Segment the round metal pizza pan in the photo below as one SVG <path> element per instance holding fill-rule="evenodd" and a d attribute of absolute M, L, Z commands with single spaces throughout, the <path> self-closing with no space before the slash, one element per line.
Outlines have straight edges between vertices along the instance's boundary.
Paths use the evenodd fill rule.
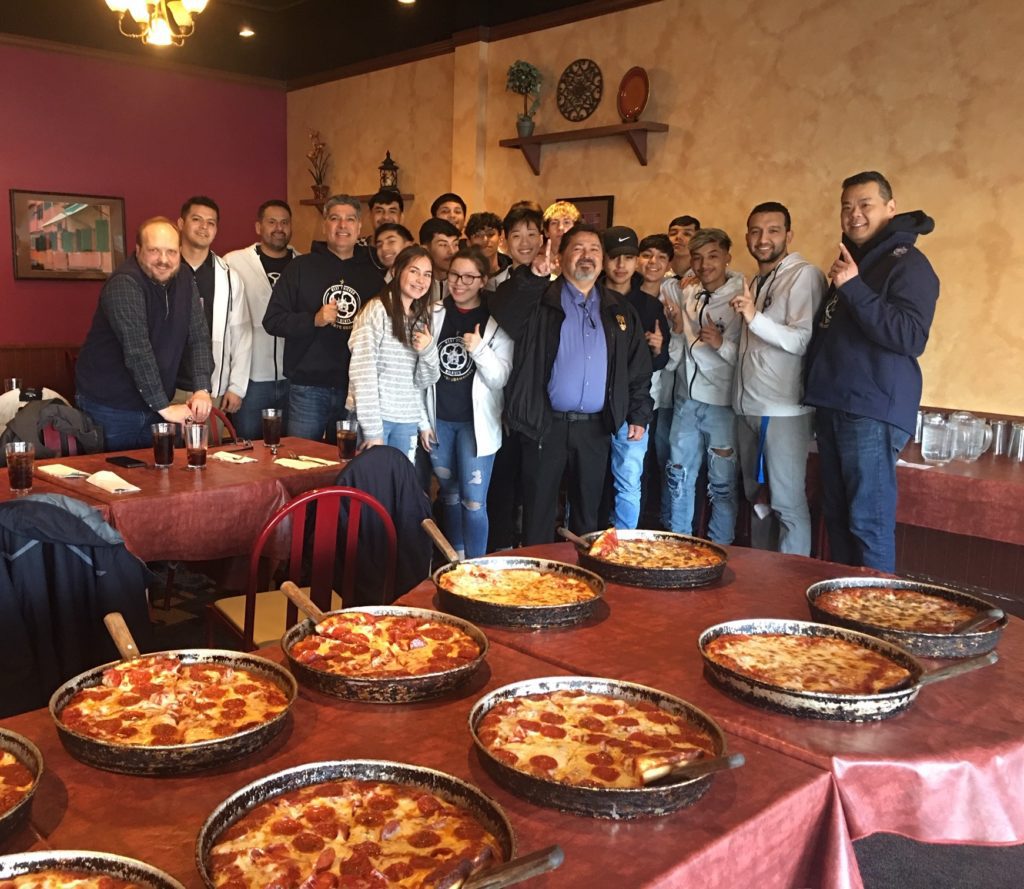
<path fill-rule="evenodd" d="M 221 803 L 205 821 L 198 835 L 196 847 L 196 864 L 205 885 L 212 888 L 214 884 L 207 865 L 209 855 L 223 833 L 233 824 L 265 801 L 287 792 L 320 783 L 349 779 L 388 782 L 427 791 L 450 803 L 460 806 L 469 811 L 500 843 L 505 862 L 515 857 L 516 845 L 514 832 L 503 809 L 476 787 L 449 774 L 424 767 L 395 761 L 361 759 L 310 763 L 280 771 L 260 779 L 240 789 Z"/>
<path fill-rule="evenodd" d="M 639 540 L 666 540 L 686 543 L 713 552 L 720 560 L 712 566 L 691 568 L 681 567 L 650 567 L 622 565 L 609 560 L 589 555 L 589 548 L 603 532 L 598 531 L 581 535 L 581 539 L 587 542 L 587 547 L 576 546 L 580 566 L 596 573 L 610 582 L 641 587 L 664 589 L 689 589 L 707 585 L 720 579 L 724 572 L 728 559 L 728 553 L 724 548 L 707 540 L 693 536 L 664 531 L 638 530 L 618 530 L 617 535 L 620 541 Z"/>
<path fill-rule="evenodd" d="M 77 691 L 102 684 L 103 671 L 127 663 L 118 661 L 96 667 L 66 682 L 55 691 L 49 702 L 49 709 L 61 741 L 72 756 L 91 766 L 110 771 L 138 775 L 175 775 L 201 770 L 253 752 L 272 740 L 284 727 L 286 718 L 297 695 L 297 682 L 290 672 L 282 666 L 257 655 L 217 649 L 183 649 L 148 654 L 144 657 L 163 656 L 178 658 L 185 664 L 218 664 L 253 673 L 276 684 L 288 697 L 288 706 L 280 713 L 258 726 L 227 737 L 174 745 L 133 746 L 117 744 L 85 735 L 68 728 L 60 719 L 61 712 Z"/>
<path fill-rule="evenodd" d="M 806 594 L 812 618 L 816 621 L 847 628 L 872 635 L 893 643 L 918 657 L 947 658 L 965 658 L 985 653 L 995 648 L 1008 622 L 1006 615 L 995 623 L 978 631 L 958 634 L 911 631 L 888 627 L 838 615 L 816 605 L 818 598 L 824 594 L 839 589 L 868 587 L 889 590 L 908 590 L 938 597 L 973 609 L 978 612 L 986 611 L 995 607 L 982 599 L 960 591 L 937 585 L 894 578 L 846 577 L 816 583 L 808 588 Z"/>
<path fill-rule="evenodd" d="M 536 628 L 559 627 L 580 623 L 590 618 L 603 600 L 605 584 L 601 577 L 580 567 L 553 560 L 521 556 L 490 556 L 446 564 L 434 572 L 432 579 L 437 590 L 439 603 L 442 609 L 473 622 L 506 627 L 529 627 Z M 476 565 L 501 571 L 529 569 L 546 573 L 566 575 L 582 581 L 596 594 L 584 601 L 560 605 L 541 606 L 496 604 L 453 593 L 442 586 L 440 581 L 444 575 L 463 565 Z"/>
<path fill-rule="evenodd" d="M 63 850 L 29 852 L 0 856 L 0 880 L 12 880 L 18 876 L 49 870 L 71 870 L 99 876 L 108 876 L 138 884 L 146 889 L 184 889 L 183 885 L 160 869 L 139 860 L 113 854 L 93 851 Z"/>
<path fill-rule="evenodd" d="M 710 682 L 729 694 L 761 707 L 791 715 L 837 721 L 858 722 L 883 720 L 901 713 L 911 705 L 923 685 L 943 680 L 995 662 L 999 657 L 993 652 L 930 672 L 913 656 L 898 646 L 874 636 L 831 625 L 786 619 L 750 619 L 725 622 L 709 627 L 701 633 L 698 643 L 704 662 L 705 675 Z M 757 680 L 716 663 L 706 655 L 706 646 L 714 639 L 727 634 L 755 635 L 760 633 L 838 638 L 881 654 L 907 669 L 910 675 L 907 681 L 890 690 L 872 694 L 845 694 L 794 690 Z"/>
<path fill-rule="evenodd" d="M 11 730 L 0 728 L 0 751 L 8 751 L 33 775 L 33 781 L 27 793 L 10 809 L 0 814 L 0 842 L 4 841 L 22 827 L 28 820 L 33 797 L 38 786 L 44 767 L 43 758 L 37 747 L 25 737 Z"/>
<path fill-rule="evenodd" d="M 484 662 L 488 649 L 488 641 L 484 633 L 468 621 L 441 612 L 425 609 L 389 605 L 351 608 L 326 613 L 324 617 L 355 612 L 362 612 L 377 616 L 395 616 L 421 619 L 458 628 L 476 642 L 480 649 L 478 657 L 465 665 L 450 670 L 413 676 L 372 678 L 347 676 L 313 668 L 295 659 L 290 652 L 295 644 L 313 634 L 316 625 L 313 620 L 307 619 L 289 629 L 282 639 L 281 645 L 292 671 L 301 684 L 324 694 L 349 700 L 371 703 L 396 704 L 415 702 L 437 697 L 457 688 L 469 680 Z"/>
<path fill-rule="evenodd" d="M 476 729 L 489 711 L 500 702 L 529 695 L 569 690 L 576 690 L 653 704 L 676 716 L 681 716 L 708 733 L 714 746 L 712 755 L 718 757 L 728 752 L 724 732 L 707 714 L 683 700 L 647 686 L 597 677 L 555 676 L 515 682 L 490 692 L 475 704 L 469 716 L 469 726 L 481 763 L 494 780 L 513 793 L 539 805 L 586 816 L 620 820 L 665 815 L 697 802 L 710 788 L 714 775 L 693 779 L 635 788 L 597 788 L 577 786 L 541 778 L 509 766 L 493 756 L 481 742 Z"/>

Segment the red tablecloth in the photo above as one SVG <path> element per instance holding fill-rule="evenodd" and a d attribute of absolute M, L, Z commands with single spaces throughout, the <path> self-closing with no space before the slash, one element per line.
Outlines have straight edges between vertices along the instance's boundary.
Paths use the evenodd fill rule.
<path fill-rule="evenodd" d="M 141 488 L 139 493 L 111 494 L 80 479 L 45 478 L 48 484 L 73 496 L 85 496 L 108 506 L 110 523 L 120 532 L 129 550 L 143 560 L 201 561 L 248 554 L 265 520 L 293 496 L 316 487 L 332 484 L 343 465 L 317 466 L 303 471 L 275 464 L 269 451 L 258 442 L 253 450 L 243 453 L 256 459 L 255 463 L 235 464 L 209 459 L 205 471 L 187 471 L 183 449 L 176 452 L 175 465 L 168 469 L 125 469 L 107 464 L 108 453 L 39 461 L 41 465 L 59 462 L 91 473 L 101 470 L 114 470 L 120 477 Z M 300 455 L 337 460 L 336 446 L 295 438 L 284 438 L 278 456 L 286 456 L 291 449 Z M 121 452 L 152 463 L 152 449 Z"/>
<path fill-rule="evenodd" d="M 721 583 L 693 591 L 659 591 L 609 584 L 606 594 L 608 617 L 577 628 L 536 632 L 483 627 L 492 641 L 546 660 L 566 671 L 636 681 L 675 694 L 705 710 L 727 730 L 833 773 L 853 839 L 881 831 L 899 833 L 919 840 L 937 842 L 1016 843 L 1024 842 L 1024 710 L 1017 704 L 1024 681 L 1024 623 L 1012 617 L 1000 644 L 1000 663 L 923 689 L 908 711 L 890 720 L 865 724 L 834 723 L 772 713 L 732 698 L 707 682 L 697 644 L 698 635 L 709 626 L 727 620 L 753 617 L 810 618 L 804 593 L 812 582 L 857 572 L 841 565 L 741 548 L 730 548 L 730 562 Z M 553 544 L 520 552 L 576 563 L 570 544 Z M 401 604 L 434 606 L 434 588 L 427 582 L 399 600 Z"/>
<path fill-rule="evenodd" d="M 558 842 L 566 852 L 565 864 L 556 872 L 527 884 L 538 889 L 588 889 L 611 884 L 635 887 L 843 887 L 860 889 L 853 855 L 828 773 L 741 738 L 729 737 L 730 750 L 743 752 L 748 762 L 742 769 L 717 775 L 708 793 L 694 806 L 662 818 L 619 823 L 563 814 L 522 801 L 498 787 L 480 767 L 466 726 L 469 710 L 482 693 L 513 681 L 550 674 L 552 665 L 502 646 L 493 646 L 485 667 L 468 689 L 435 702 L 401 706 L 353 705 L 302 690 L 285 733 L 264 750 L 223 769 L 181 778 L 140 778 L 100 772 L 70 758 L 60 744 L 47 711 L 36 711 L 3 721 L 2 725 L 28 736 L 42 751 L 47 768 L 33 804 L 32 823 L 42 841 L 27 829 L 7 843 L 0 852 L 20 851 L 27 846 L 96 849 L 143 859 L 166 870 L 190 888 L 202 886 L 192 858 L 199 827 L 219 802 L 243 785 L 280 769 L 317 760 L 351 758 L 396 759 L 439 769 L 476 784 L 505 808 L 516 832 L 521 853 Z"/>

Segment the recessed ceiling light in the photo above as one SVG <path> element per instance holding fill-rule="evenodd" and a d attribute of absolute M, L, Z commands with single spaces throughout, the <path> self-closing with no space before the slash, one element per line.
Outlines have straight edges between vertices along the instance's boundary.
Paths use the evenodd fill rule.
<path fill-rule="evenodd" d="M 252 28 L 246 25 L 241 28 L 239 32 L 239 36 L 245 38 L 250 38 L 255 36 L 255 32 Z"/>
<path fill-rule="evenodd" d="M 399 3 L 403 5 L 412 5 L 417 1 L 415 0 L 398 0 Z"/>

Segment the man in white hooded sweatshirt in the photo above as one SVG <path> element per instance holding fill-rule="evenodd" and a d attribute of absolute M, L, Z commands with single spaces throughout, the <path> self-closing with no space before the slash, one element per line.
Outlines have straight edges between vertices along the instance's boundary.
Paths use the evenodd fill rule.
<path fill-rule="evenodd" d="M 259 240 L 250 246 L 227 254 L 224 258 L 232 270 L 242 279 L 251 326 L 252 348 L 247 395 L 235 417 L 236 432 L 244 438 L 255 439 L 262 437 L 262 409 L 277 408 L 287 412 L 289 384 L 284 374 L 283 359 L 284 340 L 267 333 L 261 324 L 273 287 L 281 273 L 297 252 L 289 243 L 291 235 L 291 209 L 285 201 L 269 200 L 259 206 L 255 227 Z"/>
<path fill-rule="evenodd" d="M 811 524 L 805 489 L 805 472 L 813 419 L 813 408 L 802 405 L 803 358 L 811 338 L 813 322 L 827 285 L 823 273 L 796 253 L 788 253 L 793 234 L 790 213 L 782 203 L 768 202 L 755 205 L 747 220 L 746 246 L 758 265 L 758 276 L 731 303 L 742 320 L 732 405 L 737 415 L 737 438 L 745 496 L 755 506 L 751 524 L 751 543 L 759 549 L 773 548 L 773 513 L 777 523 L 777 548 L 781 552 L 808 556 L 811 548 Z"/>

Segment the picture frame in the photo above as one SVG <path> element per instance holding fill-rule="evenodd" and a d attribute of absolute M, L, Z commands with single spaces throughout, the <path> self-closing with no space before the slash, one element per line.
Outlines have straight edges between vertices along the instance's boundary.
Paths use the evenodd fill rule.
<path fill-rule="evenodd" d="M 104 280 L 126 259 L 124 201 L 122 197 L 20 190 L 10 189 L 10 196 L 13 262 L 15 279 L 44 280 Z"/>
<path fill-rule="evenodd" d="M 595 226 L 603 230 L 613 225 L 614 195 L 603 195 L 601 196 L 569 197 L 557 198 L 558 201 L 566 201 L 577 207 L 581 214 L 581 221 Z"/>

